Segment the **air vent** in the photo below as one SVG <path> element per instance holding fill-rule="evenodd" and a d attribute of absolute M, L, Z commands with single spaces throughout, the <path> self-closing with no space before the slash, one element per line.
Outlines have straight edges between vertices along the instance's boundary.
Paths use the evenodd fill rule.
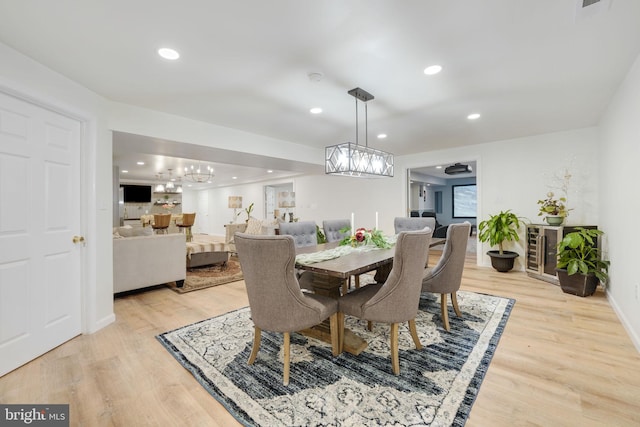
<path fill-rule="evenodd" d="M 577 23 L 581 21 L 590 19 L 595 18 L 599 15 L 606 13 L 610 10 L 612 1 L 610 0 L 575 0 L 575 22 Z"/>

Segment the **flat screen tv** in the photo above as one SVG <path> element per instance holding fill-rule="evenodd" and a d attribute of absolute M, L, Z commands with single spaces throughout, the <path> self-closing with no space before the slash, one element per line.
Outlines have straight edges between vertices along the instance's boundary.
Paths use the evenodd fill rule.
<path fill-rule="evenodd" d="M 150 203 L 152 199 L 152 190 L 151 186 L 137 185 L 120 185 L 123 189 L 124 195 L 124 203 Z"/>

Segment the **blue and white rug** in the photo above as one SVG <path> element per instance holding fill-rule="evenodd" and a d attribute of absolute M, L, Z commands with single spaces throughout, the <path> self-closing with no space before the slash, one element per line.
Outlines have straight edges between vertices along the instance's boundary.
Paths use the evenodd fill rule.
<path fill-rule="evenodd" d="M 458 426 L 464 425 L 515 301 L 493 296 L 459 291 L 458 301 L 463 317 L 457 318 L 450 307 L 450 333 L 441 328 L 439 295 L 422 294 L 416 325 L 423 348 L 416 351 L 406 324 L 400 327 L 399 341 L 400 355 L 400 376 L 394 375 L 391 370 L 389 340 L 389 325 L 375 324 L 372 332 L 367 331 L 366 322 L 347 316 L 345 326 L 368 341 L 368 348 L 358 356 L 345 353 L 333 358 L 329 344 L 297 334 L 291 334 L 291 362 L 290 385 L 282 385 L 282 335 L 263 331 L 260 351 L 254 364 L 248 365 L 254 331 L 248 307 L 161 334 L 157 338 L 167 349 L 240 423 L 249 426 Z"/>

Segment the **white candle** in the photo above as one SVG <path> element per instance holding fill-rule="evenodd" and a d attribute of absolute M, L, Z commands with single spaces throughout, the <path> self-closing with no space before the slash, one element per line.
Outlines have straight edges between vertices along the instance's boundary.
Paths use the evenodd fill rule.
<path fill-rule="evenodd" d="M 378 227 L 378 213 L 376 210 L 375 215 L 375 228 L 377 231 Z"/>
<path fill-rule="evenodd" d="M 352 211 L 351 216 L 351 234 L 353 235 L 355 233 L 354 222 L 354 214 Z"/>

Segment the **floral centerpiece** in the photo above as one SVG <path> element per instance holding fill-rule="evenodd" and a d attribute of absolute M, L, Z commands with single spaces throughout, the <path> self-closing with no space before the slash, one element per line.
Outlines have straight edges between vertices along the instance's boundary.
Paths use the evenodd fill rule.
<path fill-rule="evenodd" d="M 163 208 L 169 211 L 171 211 L 175 206 L 174 204 L 169 202 L 170 203 L 163 204 L 162 207 Z"/>
<path fill-rule="evenodd" d="M 538 216 L 544 216 L 548 223 L 552 225 L 560 225 L 570 210 L 566 206 L 566 198 L 564 197 L 554 198 L 554 192 L 547 192 L 547 199 L 539 200 L 537 202 L 540 206 Z M 553 218 L 560 218 L 554 222 Z"/>
<path fill-rule="evenodd" d="M 392 246 L 391 242 L 378 229 L 368 230 L 364 228 L 357 228 L 354 234 L 345 237 L 340 243 L 340 245 L 349 245 L 353 247 L 360 246 L 374 246 L 385 249 L 393 247 Z"/>

